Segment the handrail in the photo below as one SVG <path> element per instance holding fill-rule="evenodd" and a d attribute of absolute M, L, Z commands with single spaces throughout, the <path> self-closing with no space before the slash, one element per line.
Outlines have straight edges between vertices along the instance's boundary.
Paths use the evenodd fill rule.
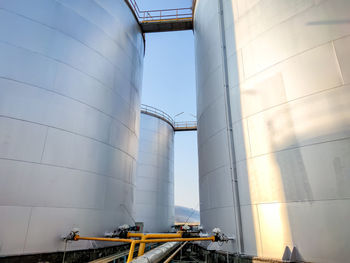
<path fill-rule="evenodd" d="M 142 104 L 141 107 L 141 113 L 147 114 L 161 119 L 168 123 L 170 125 L 171 125 L 174 130 L 174 131 L 181 130 L 187 130 L 185 129 L 192 130 L 197 129 L 197 122 L 195 121 L 189 121 L 175 122 L 175 120 L 168 114 L 163 111 L 156 108 L 148 105 Z"/>
<path fill-rule="evenodd" d="M 197 122 L 195 121 L 186 121 L 184 122 L 175 122 L 175 128 L 188 128 L 197 126 Z"/>
<path fill-rule="evenodd" d="M 163 111 L 156 108 L 148 105 L 142 104 L 141 107 L 141 111 L 142 113 L 154 115 L 164 120 L 170 124 L 174 129 L 175 127 L 175 122 L 173 118 L 169 115 Z"/>
<path fill-rule="evenodd" d="M 133 9 L 135 14 L 139 21 L 139 23 L 145 23 L 154 21 L 158 21 L 179 20 L 183 20 L 185 19 L 192 20 L 193 16 L 193 7 L 183 8 L 177 8 L 158 10 L 140 10 L 136 0 L 126 0 L 132 8 Z"/>

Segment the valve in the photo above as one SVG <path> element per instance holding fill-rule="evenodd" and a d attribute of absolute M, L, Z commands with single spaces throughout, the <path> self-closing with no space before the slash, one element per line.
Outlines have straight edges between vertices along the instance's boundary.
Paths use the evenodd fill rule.
<path fill-rule="evenodd" d="M 117 228 L 122 231 L 127 230 L 131 227 L 130 226 L 126 224 L 122 225 Z"/>
<path fill-rule="evenodd" d="M 214 235 L 217 235 L 221 233 L 221 229 L 219 228 L 214 228 L 212 231 Z"/>
<path fill-rule="evenodd" d="M 65 241 L 76 241 L 76 236 L 79 236 L 79 229 L 75 228 L 66 236 L 64 236 L 61 238 Z"/>
<path fill-rule="evenodd" d="M 127 234 L 129 230 L 130 226 L 126 224 L 120 226 L 115 230 L 114 230 L 112 234 L 108 236 L 113 238 L 117 237 L 122 238 L 127 238 Z"/>
<path fill-rule="evenodd" d="M 222 232 L 220 228 L 214 228 L 212 231 L 215 237 L 215 241 L 218 242 L 228 242 L 230 239 L 223 233 Z"/>
<path fill-rule="evenodd" d="M 186 224 L 182 226 L 181 229 L 182 230 L 186 232 L 192 229 L 191 228 L 188 224 Z"/>
<path fill-rule="evenodd" d="M 182 237 L 185 238 L 190 238 L 192 235 L 192 227 L 190 225 L 186 224 L 185 224 L 181 226 L 180 229 L 183 232 Z"/>
<path fill-rule="evenodd" d="M 138 230 L 139 232 L 140 228 L 139 226 L 130 226 L 126 224 L 119 226 L 118 228 L 111 233 L 105 233 L 105 236 L 108 237 L 114 238 L 116 237 L 123 238 L 127 238 L 127 236 L 128 232 L 133 231 L 137 232 Z"/>

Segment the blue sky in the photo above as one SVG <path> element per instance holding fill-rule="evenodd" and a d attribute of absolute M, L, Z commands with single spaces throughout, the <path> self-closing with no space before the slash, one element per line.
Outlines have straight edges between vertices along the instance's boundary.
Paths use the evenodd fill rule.
<path fill-rule="evenodd" d="M 195 68 L 193 33 L 192 31 L 174 32 L 146 34 L 146 52 L 144 64 L 144 71 L 142 97 L 142 103 L 153 106 L 162 110 L 173 116 L 181 112 L 185 113 L 176 118 L 176 121 L 189 120 L 196 120 L 192 115 L 196 115 Z M 197 136 L 197 132 L 178 132 L 175 136 L 175 204 L 192 208 L 198 208 L 198 202 L 199 198 L 198 189 L 198 169 Z M 137 0 L 141 9 L 155 9 L 185 7 L 190 7 L 192 0 L 169 0 L 165 1 L 153 0 Z"/>
<path fill-rule="evenodd" d="M 150 10 L 157 10 L 171 8 L 177 8 L 190 7 L 192 4 L 192 0 L 136 0 L 140 9 L 145 10 L 145 9 Z"/>

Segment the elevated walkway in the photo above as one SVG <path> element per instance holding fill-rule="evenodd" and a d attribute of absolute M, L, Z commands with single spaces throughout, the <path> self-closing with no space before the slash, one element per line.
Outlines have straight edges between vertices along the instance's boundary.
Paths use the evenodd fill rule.
<path fill-rule="evenodd" d="M 145 33 L 166 32 L 175 31 L 192 30 L 193 28 L 193 23 L 192 19 L 182 18 L 184 19 L 176 19 L 158 20 L 141 22 L 141 27 L 143 32 Z"/>
<path fill-rule="evenodd" d="M 173 128 L 175 132 L 186 131 L 196 131 L 197 129 L 197 123 L 196 121 L 176 122 L 174 120 L 171 116 L 164 112 L 156 108 L 146 105 L 142 104 L 141 107 L 141 113 L 149 115 L 160 119 L 166 122 Z"/>
<path fill-rule="evenodd" d="M 197 122 L 195 121 L 189 121 L 185 122 L 175 122 L 175 129 L 173 129 L 177 132 L 182 131 L 196 131 L 197 129 Z"/>
<path fill-rule="evenodd" d="M 169 9 L 157 10 L 140 10 L 136 1 L 137 0 L 125 0 L 126 2 L 132 10 L 140 25 L 143 32 L 144 33 L 167 32 L 172 31 L 193 30 L 193 12 L 192 7 L 186 8 Z"/>

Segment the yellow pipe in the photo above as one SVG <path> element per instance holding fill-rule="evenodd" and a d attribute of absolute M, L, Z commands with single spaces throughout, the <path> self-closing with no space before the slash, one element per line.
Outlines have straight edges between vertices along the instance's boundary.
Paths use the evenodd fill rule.
<path fill-rule="evenodd" d="M 177 238 L 161 239 L 139 240 L 134 240 L 132 241 L 127 262 L 128 263 L 132 261 L 135 247 L 135 244 L 140 243 L 140 244 L 151 243 L 157 243 L 176 242 L 195 241 L 215 241 L 215 236 L 210 236 L 212 237 L 200 238 Z"/>
<path fill-rule="evenodd" d="M 139 247 L 138 256 L 142 256 L 144 253 L 146 245 L 145 243 L 140 243 Z M 142 236 L 141 240 L 143 241 L 147 239 L 146 235 Z"/>
<path fill-rule="evenodd" d="M 133 258 L 135 247 L 136 244 L 157 243 L 175 242 L 196 241 L 210 241 L 214 242 L 215 240 L 215 236 L 208 237 L 190 238 L 170 238 L 152 239 L 146 240 L 148 239 L 143 239 L 148 235 L 164 235 L 162 234 L 147 234 L 143 236 L 141 236 L 141 240 L 125 239 L 107 238 L 85 237 L 81 237 L 77 234 L 74 238 L 74 240 L 91 240 L 98 241 L 119 242 L 124 242 L 131 243 L 129 254 L 127 262 L 131 262 Z M 166 235 L 171 235 L 169 234 L 163 234 Z"/>
<path fill-rule="evenodd" d="M 160 233 L 153 233 L 149 234 L 137 233 L 128 233 L 127 236 L 128 238 L 133 237 L 138 237 L 143 238 L 141 237 L 146 237 L 146 239 L 159 238 L 181 238 L 182 236 L 182 232 L 177 232 L 179 233 L 166 233 L 168 234 Z"/>
<path fill-rule="evenodd" d="M 135 248 L 136 241 L 135 239 L 132 243 L 131 241 L 131 245 L 130 248 L 127 262 L 131 262 L 132 261 Z"/>
<path fill-rule="evenodd" d="M 78 235 L 77 234 L 74 238 L 75 241 L 82 240 L 89 240 L 100 241 L 117 242 L 126 242 L 130 243 L 135 240 L 129 239 L 125 239 L 109 238 L 104 238 L 88 237 L 82 237 Z"/>
<path fill-rule="evenodd" d="M 185 242 L 171 255 L 169 255 L 171 256 L 167 258 L 163 263 L 170 263 L 173 258 L 175 257 L 178 252 L 182 250 L 182 248 L 189 242 L 187 241 Z"/>
<path fill-rule="evenodd" d="M 142 233 L 134 233 L 128 232 L 127 235 L 128 238 L 133 237 L 140 237 L 140 238 L 146 234 Z"/>
<path fill-rule="evenodd" d="M 181 238 L 182 236 L 182 232 L 172 233 L 168 234 L 158 233 L 147 234 L 139 233 L 130 233 L 130 231 L 127 235 L 128 238 L 133 237 L 140 237 L 142 241 L 143 240 L 158 238 Z M 144 254 L 145 248 L 145 243 L 140 243 L 139 251 L 138 252 L 138 256 L 142 256 Z"/>
<path fill-rule="evenodd" d="M 135 244 L 144 243 L 156 243 L 175 242 L 196 241 L 215 241 L 215 236 L 206 237 L 190 238 L 170 238 L 158 239 L 140 240 L 126 239 L 106 238 L 86 237 L 82 237 L 78 235 L 76 235 L 74 239 L 75 241 L 80 240 L 90 240 L 99 241 L 118 242 L 125 242 L 130 243 L 135 242 Z"/>
<path fill-rule="evenodd" d="M 141 240 L 135 240 L 136 243 L 160 243 L 173 242 L 177 242 L 194 241 L 215 241 L 215 236 L 210 236 L 212 237 L 207 237 L 189 238 L 177 238 L 159 239 Z"/>

